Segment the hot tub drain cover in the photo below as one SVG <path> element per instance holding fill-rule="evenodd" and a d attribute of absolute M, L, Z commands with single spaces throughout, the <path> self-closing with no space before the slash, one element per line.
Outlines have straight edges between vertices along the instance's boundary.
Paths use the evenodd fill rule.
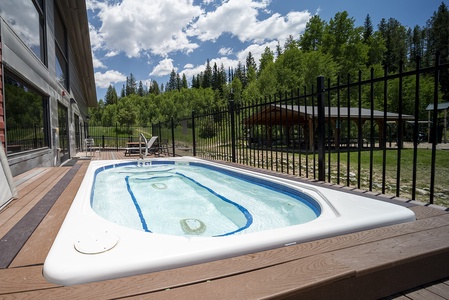
<path fill-rule="evenodd" d="M 97 254 L 108 251 L 117 245 L 119 238 L 114 234 L 107 231 L 102 231 L 100 232 L 94 232 L 76 240 L 74 244 L 75 249 L 80 253 L 89 254 Z"/>
<path fill-rule="evenodd" d="M 183 219 L 179 221 L 183 230 L 186 234 L 193 234 L 197 235 L 201 234 L 205 231 L 206 227 L 206 225 L 201 220 L 195 219 Z"/>

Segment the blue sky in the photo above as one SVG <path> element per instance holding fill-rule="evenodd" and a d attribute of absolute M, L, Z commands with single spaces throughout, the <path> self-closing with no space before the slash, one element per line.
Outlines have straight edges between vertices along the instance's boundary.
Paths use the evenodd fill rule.
<path fill-rule="evenodd" d="M 356 26 L 362 26 L 368 13 L 376 30 L 381 18 L 395 18 L 405 27 L 424 26 L 443 1 L 448 6 L 448 0 L 321 0 L 101 0 L 86 0 L 90 27 L 90 36 L 92 47 L 98 100 L 103 99 L 108 86 L 112 84 L 119 94 L 127 77 L 131 72 L 137 81 L 147 85 L 152 79 L 165 85 L 172 69 L 181 74 L 185 74 L 190 83 L 193 76 L 204 70 L 207 59 L 219 66 L 236 67 L 239 61 L 244 63 L 248 53 L 252 53 L 258 63 L 261 54 L 267 46 L 274 51 L 278 41 L 282 46 L 286 38 L 291 35 L 297 39 L 303 32 L 306 24 L 311 16 L 318 14 L 322 20 L 328 21 L 338 12 L 347 11 L 350 17 L 354 18 Z"/>

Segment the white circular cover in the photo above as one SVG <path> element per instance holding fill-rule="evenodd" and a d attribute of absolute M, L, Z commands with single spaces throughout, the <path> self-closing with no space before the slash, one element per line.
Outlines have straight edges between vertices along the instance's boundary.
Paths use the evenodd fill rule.
<path fill-rule="evenodd" d="M 74 246 L 77 251 L 84 254 L 97 254 L 108 251 L 117 245 L 119 239 L 118 236 L 106 230 L 105 231 L 93 232 L 86 236 L 81 237 L 75 241 Z"/>

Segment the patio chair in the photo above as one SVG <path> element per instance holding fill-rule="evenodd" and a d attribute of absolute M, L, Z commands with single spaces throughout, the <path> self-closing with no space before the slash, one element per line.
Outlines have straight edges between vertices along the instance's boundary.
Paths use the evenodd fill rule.
<path fill-rule="evenodd" d="M 88 156 L 87 153 L 90 152 L 90 156 L 94 156 L 92 154 L 94 150 L 95 144 L 94 139 L 89 137 L 87 139 L 86 137 L 84 141 L 85 143 L 86 157 Z"/>
<path fill-rule="evenodd" d="M 145 143 L 145 152 L 144 156 L 146 156 L 150 154 L 154 154 L 159 151 L 159 147 L 157 147 L 155 143 L 158 138 L 158 136 L 153 136 L 149 139 L 151 140 L 147 140 L 145 136 L 142 133 L 140 134 Z"/>

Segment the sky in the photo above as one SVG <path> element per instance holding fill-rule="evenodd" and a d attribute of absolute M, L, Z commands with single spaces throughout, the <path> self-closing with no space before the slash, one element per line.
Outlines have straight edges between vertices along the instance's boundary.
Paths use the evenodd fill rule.
<path fill-rule="evenodd" d="M 174 69 L 176 73 L 185 74 L 189 84 L 194 76 L 204 70 L 208 58 L 212 68 L 215 62 L 219 68 L 223 64 L 226 69 L 237 66 L 239 61 L 244 65 L 249 51 L 255 59 L 256 63 L 267 46 L 274 51 L 278 43 L 282 46 L 289 35 L 298 40 L 304 30 L 309 19 L 316 14 L 323 20 L 327 22 L 339 12 L 347 11 L 349 16 L 354 19 L 356 26 L 362 26 L 368 13 L 376 30 L 382 18 L 394 18 L 407 27 L 424 26 L 443 1 L 448 6 L 449 0 L 262 0 L 86 0 L 87 6 L 97 94 L 97 100 L 104 99 L 107 88 L 112 84 L 119 96 L 127 77 L 132 73 L 137 82 L 149 86 L 152 79 L 165 86 L 168 81 L 170 72 Z"/>

